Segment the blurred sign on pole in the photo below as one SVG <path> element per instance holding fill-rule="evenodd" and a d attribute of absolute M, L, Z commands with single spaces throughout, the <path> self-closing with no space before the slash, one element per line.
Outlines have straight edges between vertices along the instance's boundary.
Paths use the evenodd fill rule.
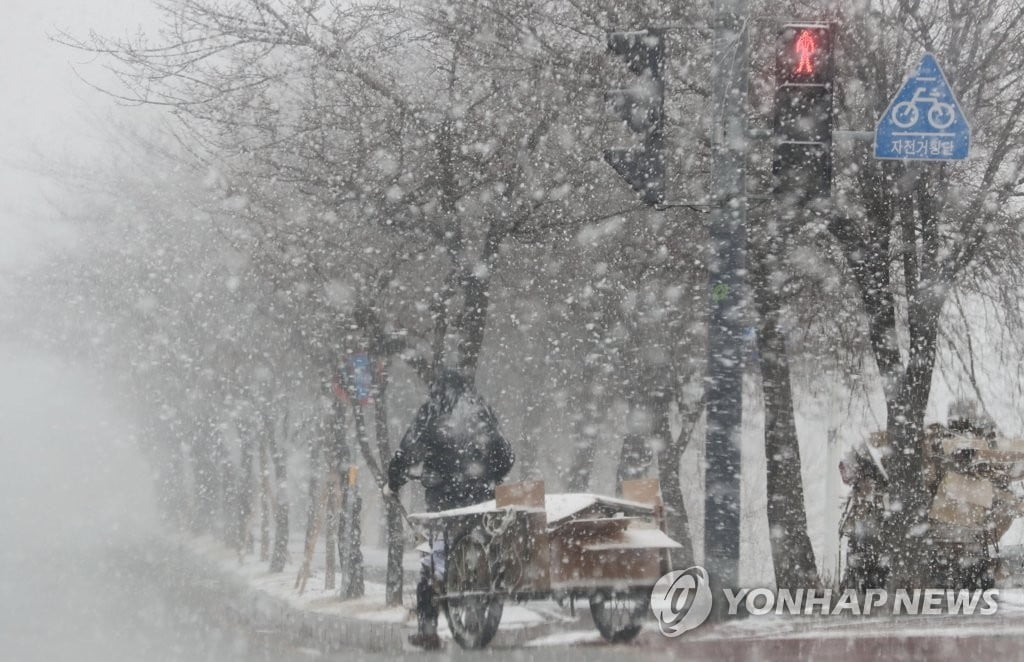
<path fill-rule="evenodd" d="M 340 366 L 331 389 L 339 399 L 346 401 L 350 400 L 359 405 L 365 405 L 373 403 L 374 377 L 374 366 L 367 352 L 357 352 L 346 357 Z"/>

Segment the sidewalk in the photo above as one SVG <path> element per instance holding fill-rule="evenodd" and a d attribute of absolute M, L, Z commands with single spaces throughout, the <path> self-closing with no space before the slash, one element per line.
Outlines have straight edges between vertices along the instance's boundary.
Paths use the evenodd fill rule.
<path fill-rule="evenodd" d="M 304 593 L 300 595 L 294 585 L 302 557 L 303 540 L 293 538 L 290 542 L 290 561 L 283 573 L 269 573 L 266 563 L 253 554 L 239 560 L 237 553 L 212 537 L 181 536 L 171 541 L 189 561 L 191 572 L 210 581 L 227 581 L 233 588 L 232 610 L 252 628 L 291 629 L 300 644 L 328 652 L 357 648 L 369 651 L 393 653 L 411 649 L 405 639 L 415 631 L 415 588 L 419 573 L 419 554 L 411 550 L 404 555 L 403 607 L 386 607 L 384 603 L 386 551 L 374 548 L 362 548 L 365 567 L 365 596 L 356 599 L 340 601 L 337 589 L 324 589 L 325 574 L 323 546 L 318 547 Z M 491 648 L 519 647 L 532 640 L 559 632 L 578 623 L 579 619 L 552 601 L 533 601 L 526 604 L 505 604 L 500 628 Z M 449 648 L 454 646 L 443 613 L 439 621 L 439 633 Z"/>

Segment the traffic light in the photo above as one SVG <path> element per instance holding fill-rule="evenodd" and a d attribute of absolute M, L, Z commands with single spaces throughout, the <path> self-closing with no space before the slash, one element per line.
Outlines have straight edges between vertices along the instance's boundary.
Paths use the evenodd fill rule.
<path fill-rule="evenodd" d="M 773 164 L 774 188 L 776 193 L 797 196 L 803 200 L 830 197 L 832 174 L 832 106 L 834 73 L 833 46 L 834 31 L 830 24 L 815 23 L 783 24 L 776 45 L 776 78 L 774 128 L 775 144 Z"/>
<path fill-rule="evenodd" d="M 664 57 L 663 33 L 658 30 L 648 29 L 637 31 L 608 33 L 607 45 L 611 53 L 625 60 L 630 71 L 636 75 L 635 85 L 625 89 L 608 90 L 605 97 L 613 113 L 623 121 L 630 131 L 640 135 L 642 139 L 640 146 L 625 149 L 612 149 L 604 151 L 604 158 L 635 191 L 642 194 L 644 202 L 653 206 L 664 202 L 663 125 L 664 82 L 662 76 Z"/>

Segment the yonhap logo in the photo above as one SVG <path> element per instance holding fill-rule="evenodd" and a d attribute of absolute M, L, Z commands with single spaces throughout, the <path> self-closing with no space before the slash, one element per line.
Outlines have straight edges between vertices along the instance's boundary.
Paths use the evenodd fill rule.
<path fill-rule="evenodd" d="M 907 615 L 938 615 L 991 616 L 999 610 L 998 589 L 975 590 L 935 588 L 915 589 L 896 589 L 891 593 L 883 589 L 868 589 L 862 593 L 850 588 L 835 591 L 830 588 L 756 589 L 721 587 L 724 608 L 720 616 L 736 616 L 741 612 L 752 617 L 770 614 L 796 616 L 871 616 L 876 614 Z M 672 571 L 657 580 L 650 594 L 651 609 L 657 619 L 660 631 L 665 637 L 674 638 L 698 627 L 708 619 L 714 605 L 708 572 L 703 567 L 694 566 L 683 570 Z"/>
<path fill-rule="evenodd" d="M 682 570 L 673 571 L 661 577 L 653 587 L 651 595 L 651 608 L 658 621 L 660 632 L 667 637 L 677 637 L 701 625 L 708 617 L 711 611 L 713 601 L 708 574 L 703 567 L 695 566 Z"/>

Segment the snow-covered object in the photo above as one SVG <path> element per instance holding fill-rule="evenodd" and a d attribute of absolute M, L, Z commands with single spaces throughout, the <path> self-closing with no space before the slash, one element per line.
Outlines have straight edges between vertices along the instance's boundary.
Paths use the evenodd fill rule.
<path fill-rule="evenodd" d="M 583 545 L 584 549 L 591 551 L 597 551 L 631 549 L 677 549 L 682 548 L 681 544 L 675 541 L 662 531 L 655 528 L 648 528 L 628 527 L 622 532 L 620 540 L 608 541 L 599 541 Z"/>
<path fill-rule="evenodd" d="M 524 490 L 521 502 L 501 507 L 493 500 L 468 507 L 413 515 L 415 519 L 428 523 L 451 519 L 479 517 L 484 528 L 493 527 L 506 532 L 502 542 L 502 553 L 513 565 L 511 592 L 533 593 L 554 590 L 596 589 L 608 585 L 651 585 L 662 573 L 665 550 L 681 548 L 679 544 L 657 528 L 656 507 L 640 502 L 586 493 L 543 494 L 545 509 L 520 504 L 540 501 L 542 491 Z M 519 559 L 530 559 L 525 567 L 515 566 Z"/>
<path fill-rule="evenodd" d="M 556 526 L 564 521 L 600 511 L 608 518 L 620 512 L 623 515 L 639 515 L 648 516 L 653 515 L 654 509 L 649 505 L 627 500 L 587 493 L 554 493 L 545 495 L 545 511 L 549 527 Z M 409 518 L 420 521 L 429 521 L 453 517 L 509 510 L 510 508 L 497 508 L 495 499 L 471 506 L 436 512 L 411 514 Z M 531 510 L 520 506 L 514 506 L 518 510 Z"/>

